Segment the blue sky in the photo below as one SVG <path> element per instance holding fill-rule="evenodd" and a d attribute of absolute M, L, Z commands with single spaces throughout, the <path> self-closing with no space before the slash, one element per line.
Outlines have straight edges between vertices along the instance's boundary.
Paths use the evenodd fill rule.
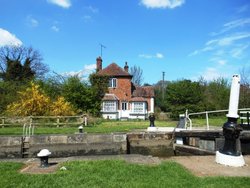
<path fill-rule="evenodd" d="M 250 0 L 244 0 L 21 0 L 0 0 L 0 46 L 9 45 L 20 45 L 31 46 L 40 51 L 44 59 L 44 63 L 49 65 L 51 70 L 61 74 L 70 74 L 79 73 L 85 77 L 95 69 L 95 58 L 100 55 L 100 44 L 107 46 L 103 50 L 103 68 L 113 62 L 123 67 L 127 60 L 129 67 L 136 65 L 143 68 L 144 82 L 152 84 L 162 79 L 162 72 L 165 71 L 165 80 L 175 80 L 184 78 L 195 80 L 202 76 L 206 79 L 210 80 L 221 76 L 229 78 L 243 67 L 250 67 Z"/>

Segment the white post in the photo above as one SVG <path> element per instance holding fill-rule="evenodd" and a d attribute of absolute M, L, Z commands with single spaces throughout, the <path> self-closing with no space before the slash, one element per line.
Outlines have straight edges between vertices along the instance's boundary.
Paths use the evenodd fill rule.
<path fill-rule="evenodd" d="M 229 114 L 228 112 L 227 117 L 233 118 L 237 118 L 239 117 L 238 112 L 239 95 L 240 91 L 240 76 L 238 75 L 233 75 L 232 81 L 230 94 L 229 109 Z"/>
<path fill-rule="evenodd" d="M 208 116 L 208 112 L 206 110 L 206 120 L 207 130 L 209 130 L 209 123 Z"/>
<path fill-rule="evenodd" d="M 153 113 L 154 113 L 154 98 L 151 98 L 150 101 L 150 107 L 151 105 L 150 112 Z"/>
<path fill-rule="evenodd" d="M 85 115 L 84 120 L 84 125 L 87 126 L 87 117 Z"/>

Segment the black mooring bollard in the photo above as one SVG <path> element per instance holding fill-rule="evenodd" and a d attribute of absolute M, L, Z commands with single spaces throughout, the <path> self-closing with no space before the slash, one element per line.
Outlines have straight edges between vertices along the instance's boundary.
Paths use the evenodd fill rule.
<path fill-rule="evenodd" d="M 239 144 L 237 143 L 241 142 L 239 140 L 240 131 L 241 133 L 242 129 L 237 123 L 237 118 L 229 118 L 228 116 L 228 120 L 223 126 L 223 134 L 225 139 L 224 146 L 222 150 L 219 151 L 222 153 L 228 155 L 236 156 L 240 156 L 241 154 L 241 149 Z"/>
<path fill-rule="evenodd" d="M 155 118 L 154 114 L 150 113 L 152 114 L 149 115 L 150 127 L 155 127 L 154 120 L 155 122 Z"/>

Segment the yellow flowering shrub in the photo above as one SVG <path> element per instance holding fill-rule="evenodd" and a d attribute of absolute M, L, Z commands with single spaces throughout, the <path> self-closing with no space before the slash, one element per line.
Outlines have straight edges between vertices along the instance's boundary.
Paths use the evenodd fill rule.
<path fill-rule="evenodd" d="M 52 102 L 48 96 L 47 96 L 40 90 L 39 85 L 37 85 L 32 82 L 30 87 L 29 87 L 24 91 L 18 92 L 19 96 L 19 99 L 15 102 L 14 102 L 7 106 L 7 111 L 6 109 L 7 114 L 15 116 L 31 116 L 29 115 L 38 116 L 51 115 L 56 116 L 73 115 L 75 114 L 73 106 L 68 102 L 66 101 L 64 97 L 58 97 L 56 101 Z"/>
<path fill-rule="evenodd" d="M 50 107 L 50 114 L 54 116 L 73 115 L 75 114 L 73 107 L 70 103 L 66 101 L 64 97 L 58 97 L 57 100 L 52 103 Z"/>
<path fill-rule="evenodd" d="M 35 116 L 39 116 L 48 114 L 49 110 L 50 101 L 49 97 L 48 97 L 40 91 L 39 86 L 40 85 L 37 85 L 32 82 L 31 85 L 31 87 L 29 87 L 24 91 L 19 92 L 19 100 L 16 101 L 7 106 L 7 113 L 12 115 L 19 116 L 27 116 L 31 115 Z"/>

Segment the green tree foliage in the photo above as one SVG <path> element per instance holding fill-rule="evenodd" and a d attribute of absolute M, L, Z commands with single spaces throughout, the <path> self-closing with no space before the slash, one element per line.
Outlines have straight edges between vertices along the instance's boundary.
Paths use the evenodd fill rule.
<path fill-rule="evenodd" d="M 108 85 L 109 77 L 107 76 L 100 76 L 96 74 L 91 74 L 89 78 L 91 84 L 92 102 L 92 108 L 91 113 L 97 116 L 100 115 L 101 105 L 102 98 L 103 98 L 105 94 L 108 90 Z"/>
<path fill-rule="evenodd" d="M 205 82 L 201 83 L 204 89 L 204 102 L 205 110 L 216 110 L 227 109 L 229 104 L 230 88 L 229 83 L 228 85 L 228 80 L 223 78 L 219 78 L 209 82 Z"/>
<path fill-rule="evenodd" d="M 223 78 L 219 78 L 209 82 L 201 78 L 198 82 L 194 82 L 189 80 L 181 80 L 167 83 L 165 88 L 165 92 L 163 96 L 163 87 L 159 84 L 155 86 L 156 102 L 156 107 L 158 107 L 163 111 L 171 112 L 174 118 L 178 117 L 178 114 L 184 113 L 187 108 L 191 112 L 196 112 L 203 111 L 227 109 L 228 107 L 230 91 L 230 87 L 227 80 Z"/>
<path fill-rule="evenodd" d="M 19 82 L 3 81 L 0 80 L 0 114 L 3 114 L 9 104 L 15 101 L 16 101 L 18 95 L 17 91 L 19 91 L 23 90 L 27 87 L 27 83 L 24 84 Z"/>
<path fill-rule="evenodd" d="M 178 117 L 180 113 L 184 113 L 187 108 L 190 112 L 194 112 L 201 111 L 203 108 L 203 93 L 201 85 L 197 82 L 193 82 L 189 80 L 180 80 L 182 81 L 177 81 L 169 83 L 166 89 L 166 93 L 165 102 L 167 110 L 171 112 L 173 117 L 176 118 Z"/>
<path fill-rule="evenodd" d="M 91 96 L 92 96 L 91 90 L 87 83 L 82 82 L 79 77 L 75 76 L 74 77 L 70 77 L 63 83 L 62 90 L 62 94 L 65 98 L 68 101 L 77 109 L 78 109 L 82 112 L 88 112 L 91 107 L 92 100 Z"/>
<path fill-rule="evenodd" d="M 239 107 L 242 108 L 246 108 L 250 107 L 250 67 L 242 67 L 240 70 L 241 81 L 240 94 L 240 98 Z"/>

